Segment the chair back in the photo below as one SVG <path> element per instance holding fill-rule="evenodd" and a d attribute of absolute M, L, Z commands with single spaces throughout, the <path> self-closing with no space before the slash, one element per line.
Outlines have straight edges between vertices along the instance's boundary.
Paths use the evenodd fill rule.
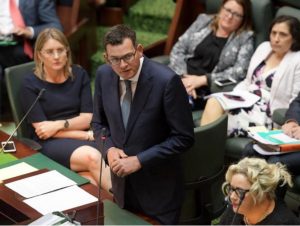
<path fill-rule="evenodd" d="M 211 220 L 219 216 L 223 211 L 225 206 L 224 203 L 224 197 L 221 190 L 221 185 L 224 180 L 224 154 L 225 156 L 224 148 L 227 135 L 227 115 L 224 115 L 214 122 L 204 126 L 198 127 L 194 129 L 195 135 L 195 142 L 192 148 L 182 155 L 182 162 L 184 171 L 185 185 L 185 198 L 180 219 L 180 224 L 210 224 Z"/>
<path fill-rule="evenodd" d="M 12 111 L 14 121 L 16 125 L 18 125 L 24 115 L 20 102 L 20 90 L 22 82 L 24 76 L 32 72 L 35 64 L 34 62 L 31 62 L 23 64 L 14 66 L 6 68 L 5 71 L 5 77 L 8 96 Z M 28 124 L 24 121 L 20 126 L 17 131 L 17 136 L 18 138 L 25 137 L 29 138 L 30 137 Z"/>

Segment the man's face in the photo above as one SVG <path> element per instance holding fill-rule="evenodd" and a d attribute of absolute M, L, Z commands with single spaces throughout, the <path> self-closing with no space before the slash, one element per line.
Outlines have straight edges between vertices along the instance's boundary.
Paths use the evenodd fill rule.
<path fill-rule="evenodd" d="M 139 68 L 140 64 L 140 59 L 143 55 L 143 48 L 140 44 L 135 47 L 132 42 L 129 38 L 125 38 L 127 39 L 124 39 L 123 43 L 119 45 L 112 45 L 108 44 L 106 47 L 106 52 L 104 56 L 108 64 L 110 64 L 114 71 L 121 77 L 126 80 L 131 78 L 135 76 Z"/>

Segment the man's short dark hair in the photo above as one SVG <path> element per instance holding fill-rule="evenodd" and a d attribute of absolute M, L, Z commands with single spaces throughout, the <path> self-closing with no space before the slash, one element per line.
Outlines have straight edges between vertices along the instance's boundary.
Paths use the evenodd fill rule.
<path fill-rule="evenodd" d="M 111 27 L 104 36 L 103 44 L 105 49 L 106 49 L 107 45 L 119 45 L 123 43 L 124 39 L 129 38 L 132 42 L 135 47 L 137 45 L 136 40 L 136 32 L 126 25 L 122 24 Z"/>

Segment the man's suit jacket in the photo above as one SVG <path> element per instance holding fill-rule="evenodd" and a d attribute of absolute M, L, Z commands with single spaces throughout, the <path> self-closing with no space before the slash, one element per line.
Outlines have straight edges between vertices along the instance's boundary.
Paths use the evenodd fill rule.
<path fill-rule="evenodd" d="M 96 140 L 98 143 L 102 127 L 106 127 L 108 131 L 108 136 L 106 140 L 104 148 L 101 152 L 105 158 L 110 147 L 116 147 L 124 150 L 127 155 L 132 156 L 137 156 L 141 163 L 142 167 L 140 170 L 124 178 L 118 177 L 112 173 L 113 193 L 118 204 L 124 208 L 124 194 L 125 180 L 129 180 L 137 198 L 146 214 L 154 214 L 168 212 L 180 207 L 183 199 L 183 185 L 179 155 L 178 154 L 188 149 L 194 143 L 193 124 L 192 117 L 187 94 L 179 76 L 166 66 L 153 62 L 145 57 L 137 85 L 126 130 L 124 128 L 121 115 L 119 85 L 119 77 L 112 69 L 109 65 L 103 65 L 98 68 L 95 86 L 95 90 L 94 113 L 92 123 Z"/>
<path fill-rule="evenodd" d="M 19 8 L 24 19 L 26 26 L 29 26 L 33 28 L 34 32 L 33 40 L 34 39 L 35 40 L 41 31 L 46 28 L 52 28 L 50 27 L 56 28 L 62 31 L 63 30 L 58 17 L 57 16 L 56 11 L 55 4 L 54 0 L 19 0 Z"/>
<path fill-rule="evenodd" d="M 300 125 L 300 92 L 297 97 L 292 101 L 286 113 L 286 117 L 285 115 L 286 120 L 296 120 Z"/>

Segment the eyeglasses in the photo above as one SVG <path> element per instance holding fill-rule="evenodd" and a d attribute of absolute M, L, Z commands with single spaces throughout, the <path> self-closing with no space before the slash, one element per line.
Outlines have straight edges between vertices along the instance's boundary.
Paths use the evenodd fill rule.
<path fill-rule="evenodd" d="M 54 49 L 42 50 L 41 52 L 48 57 L 55 57 L 55 56 L 59 57 L 66 54 L 67 50 L 64 48 L 58 48 L 60 49 L 52 50 Z"/>
<path fill-rule="evenodd" d="M 227 184 L 224 188 L 224 192 L 226 196 L 229 196 L 233 193 L 231 192 L 235 192 L 235 195 L 237 195 L 239 199 L 243 199 L 244 198 L 246 193 L 250 191 L 249 189 L 235 188 L 234 188 L 229 184 Z"/>
<path fill-rule="evenodd" d="M 243 19 L 244 16 L 238 13 L 233 11 L 230 9 L 223 6 L 223 8 L 227 14 L 230 14 L 233 18 L 238 19 Z"/>
<path fill-rule="evenodd" d="M 109 59 L 106 60 L 112 65 L 119 65 L 121 62 L 121 60 L 125 61 L 126 63 L 130 63 L 135 58 L 136 50 L 134 52 L 130 53 L 127 54 L 121 57 L 113 57 Z"/>

